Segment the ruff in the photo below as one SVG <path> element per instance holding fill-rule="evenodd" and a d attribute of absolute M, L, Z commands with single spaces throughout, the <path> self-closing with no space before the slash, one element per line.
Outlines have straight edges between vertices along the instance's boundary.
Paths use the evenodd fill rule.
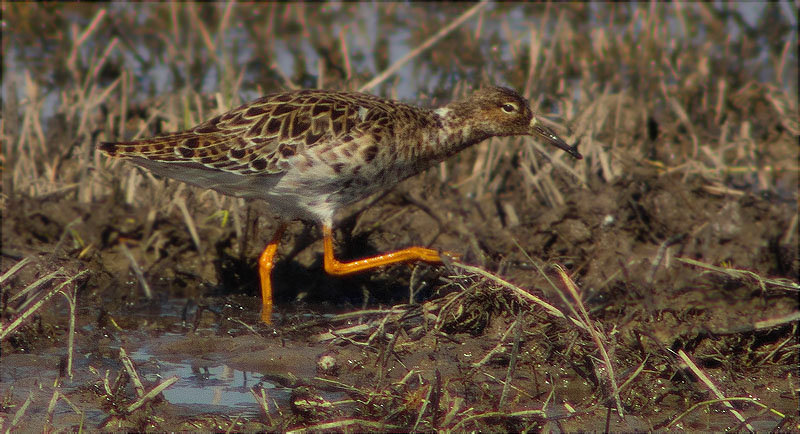
<path fill-rule="evenodd" d="M 341 208 L 379 191 L 387 189 L 472 145 L 494 136 L 537 136 L 578 158 L 582 158 L 575 147 L 571 147 L 537 120 L 525 99 L 509 88 L 487 87 L 477 91 L 468 98 L 436 109 L 422 108 L 362 93 L 321 90 L 302 90 L 267 95 L 185 131 L 136 141 L 100 144 L 99 149 L 110 156 L 125 158 L 157 174 L 233 196 L 266 200 L 283 222 L 259 259 L 263 306 L 262 318 L 269 323 L 272 309 L 271 273 L 276 250 L 287 221 L 297 218 L 317 223 L 323 227 L 325 271 L 335 275 L 350 274 L 393 263 L 410 261 L 441 262 L 438 251 L 415 247 L 346 263 L 338 262 L 333 256 L 332 229 L 334 214 Z"/>

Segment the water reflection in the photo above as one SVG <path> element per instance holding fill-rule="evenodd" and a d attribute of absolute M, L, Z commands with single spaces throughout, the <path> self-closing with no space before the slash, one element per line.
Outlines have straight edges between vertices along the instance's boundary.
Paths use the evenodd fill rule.
<path fill-rule="evenodd" d="M 260 381 L 258 374 L 234 369 L 224 364 L 213 366 L 197 364 L 197 359 L 192 363 L 162 361 L 146 347 L 132 353 L 131 357 L 137 365 L 143 378 L 154 383 L 176 375 L 180 380 L 162 393 L 164 397 L 171 404 L 187 406 L 198 413 L 218 413 L 229 414 L 233 411 L 240 412 L 247 416 L 256 416 L 261 414 L 262 410 L 250 391 L 255 386 L 265 389 L 269 401 L 288 402 L 289 391 L 269 383 Z"/>

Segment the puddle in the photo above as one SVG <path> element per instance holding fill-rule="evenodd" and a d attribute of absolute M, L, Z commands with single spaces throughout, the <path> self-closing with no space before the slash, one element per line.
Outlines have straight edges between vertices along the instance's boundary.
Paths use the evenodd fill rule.
<path fill-rule="evenodd" d="M 252 354 L 247 351 L 230 351 L 220 344 L 215 351 L 197 345 L 197 340 L 184 334 L 166 333 L 156 335 L 130 334 L 123 346 L 128 353 L 147 390 L 173 376 L 179 380 L 163 391 L 162 396 L 169 403 L 180 407 L 183 415 L 213 414 L 259 418 L 263 416 L 263 410 L 250 391 L 255 387 L 258 392 L 263 389 L 272 409 L 275 404 L 282 407 L 288 404 L 290 390 L 262 379 L 265 371 L 236 369 L 225 362 L 229 357 L 243 357 Z M 0 366 L 0 396 L 8 395 L 13 401 L 23 402 L 30 391 L 36 395 L 34 403 L 47 401 L 53 392 L 54 379 L 59 377 L 59 360 L 64 357 L 65 347 L 54 346 L 34 354 L 11 353 L 3 355 L 3 362 Z M 89 360 L 91 352 L 86 346 L 91 340 L 77 339 L 72 380 L 63 379 L 59 387 L 60 392 L 71 396 L 80 390 L 79 385 L 98 381 L 97 374 L 91 374 L 85 367 L 92 366 L 101 374 L 107 370 L 111 373 L 111 379 L 124 368 L 116 362 L 105 364 Z M 177 345 L 194 346 L 201 354 L 187 355 L 170 349 Z M 45 416 L 45 406 L 34 405 L 29 415 Z M 119 346 L 115 344 L 108 349 L 112 355 L 119 355 Z M 101 413 L 89 419 L 97 423 L 103 418 Z M 56 414 L 69 413 L 69 408 L 58 409 Z M 91 333 L 83 327 L 84 337 Z M 4 387 L 13 384 L 13 388 Z M 253 341 L 260 340 L 254 336 Z"/>
<path fill-rule="evenodd" d="M 163 391 L 163 397 L 170 403 L 188 408 L 197 413 L 217 413 L 222 414 L 241 413 L 247 416 L 258 416 L 262 411 L 250 391 L 256 384 L 266 390 L 268 396 L 278 401 L 287 401 L 289 394 L 288 390 L 260 380 L 261 374 L 238 370 L 224 364 L 213 366 L 199 366 L 190 362 L 169 362 L 161 360 L 146 347 L 131 353 L 131 358 L 139 367 L 143 378 L 151 382 L 159 382 L 174 376 L 179 378 L 178 382 Z"/>
<path fill-rule="evenodd" d="M 154 338 L 148 338 L 148 343 L 130 353 L 130 357 L 134 362 L 141 377 L 154 384 L 174 376 L 180 379 L 161 393 L 166 401 L 195 413 L 240 414 L 244 416 L 257 416 L 263 414 L 262 409 L 251 393 L 251 389 L 256 386 L 260 389 L 264 389 L 269 400 L 282 404 L 287 402 L 291 391 L 262 380 L 262 373 L 237 369 L 217 360 L 225 356 L 223 348 L 219 352 L 205 353 L 202 358 L 193 357 L 181 360 L 175 360 L 175 354 L 163 355 L 163 349 L 175 344 L 179 344 L 187 336 L 173 333 L 167 333 Z"/>

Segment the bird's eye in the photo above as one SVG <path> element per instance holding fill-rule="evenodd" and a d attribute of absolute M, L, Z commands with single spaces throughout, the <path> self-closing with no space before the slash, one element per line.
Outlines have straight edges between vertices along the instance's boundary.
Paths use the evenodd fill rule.
<path fill-rule="evenodd" d="M 509 113 L 513 113 L 516 109 L 516 107 L 512 104 L 508 103 L 501 105 L 501 108 L 504 112 Z"/>

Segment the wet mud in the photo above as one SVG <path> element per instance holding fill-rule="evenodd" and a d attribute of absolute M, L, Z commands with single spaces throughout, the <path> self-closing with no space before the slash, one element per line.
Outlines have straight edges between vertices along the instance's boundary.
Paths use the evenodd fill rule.
<path fill-rule="evenodd" d="M 3 218 L 3 274 L 27 257 L 29 262 L 3 279 L 2 319 L 6 325 L 45 293 L 51 296 L 2 343 L 0 410 L 7 424 L 28 398 L 33 403 L 25 414 L 32 430 L 89 428 L 107 431 L 248 431 L 302 429 L 355 431 L 474 430 L 505 431 L 559 429 L 566 431 L 598 430 L 597 421 L 606 421 L 613 430 L 683 429 L 718 430 L 737 426 L 721 403 L 712 411 L 696 410 L 670 425 L 691 403 L 714 397 L 675 353 L 684 352 L 724 390 L 738 397 L 757 396 L 760 404 L 778 413 L 793 414 L 798 407 L 796 319 L 786 319 L 797 312 L 798 259 L 795 204 L 777 197 L 719 192 L 702 182 L 642 169 L 614 183 L 595 188 L 563 185 L 564 205 L 548 206 L 528 199 L 510 183 L 502 195 L 471 198 L 427 172 L 376 201 L 357 204 L 344 215 L 336 234 L 339 257 L 355 258 L 411 245 L 425 245 L 459 254 L 455 264 L 394 266 L 344 279 L 324 274 L 319 229 L 296 222 L 284 239 L 274 276 L 276 304 L 273 324 L 259 322 L 260 297 L 255 261 L 276 224 L 263 203 L 252 203 L 238 209 L 243 233 L 214 215 L 220 210 L 200 190 L 188 189 L 187 203 L 199 240 L 199 249 L 179 209 L 153 211 L 129 206 L 111 195 L 106 202 L 79 203 L 71 193 L 37 198 L 9 195 Z M 596 344 L 573 320 L 559 318 L 493 279 L 467 271 L 458 263 L 471 264 L 548 303 L 571 318 L 581 317 L 552 264 L 560 264 L 575 282 L 590 321 L 605 337 L 617 385 L 610 384 Z M 735 403 L 753 427 L 774 427 L 781 418 L 759 406 Z M 70 306 L 67 295 L 75 293 L 75 329 L 71 367 L 68 358 Z M 175 383 L 146 400 L 145 394 L 173 377 Z M 613 389 L 618 388 L 625 419 L 618 418 Z M 14 297 L 33 284 L 35 291 Z"/>

